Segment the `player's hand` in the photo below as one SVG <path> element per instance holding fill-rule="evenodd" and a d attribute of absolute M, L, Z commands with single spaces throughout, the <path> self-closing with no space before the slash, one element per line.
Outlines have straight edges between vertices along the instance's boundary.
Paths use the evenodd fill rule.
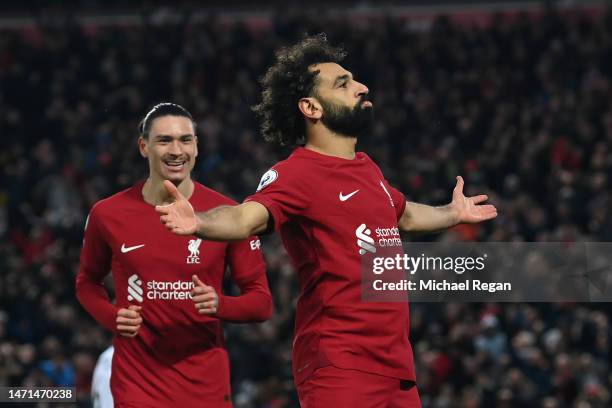
<path fill-rule="evenodd" d="M 480 204 L 488 199 L 488 195 L 479 195 L 470 197 L 466 197 L 463 193 L 464 181 L 461 176 L 457 176 L 457 183 L 453 191 L 453 197 L 450 205 L 451 209 L 455 212 L 455 216 L 458 223 L 476 223 L 495 218 L 497 215 L 497 210 L 495 206 L 488 204 Z"/>
<path fill-rule="evenodd" d="M 164 180 L 163 184 L 171 198 L 173 202 L 167 205 L 159 205 L 155 207 L 156 211 L 161 214 L 160 221 L 172 232 L 179 235 L 194 235 L 197 229 L 197 218 L 193 208 L 189 202 L 180 192 L 174 184 L 168 180 Z"/>
<path fill-rule="evenodd" d="M 117 325 L 116 327 L 118 332 L 121 336 L 128 337 L 134 337 L 137 335 L 143 320 L 140 314 L 142 306 L 131 305 L 127 308 L 121 308 L 117 313 L 116 321 Z"/>
<path fill-rule="evenodd" d="M 193 275 L 192 280 L 196 287 L 191 291 L 195 307 L 199 314 L 204 314 L 211 315 L 217 313 L 219 304 L 219 298 L 214 288 L 205 284 L 195 275 Z"/>

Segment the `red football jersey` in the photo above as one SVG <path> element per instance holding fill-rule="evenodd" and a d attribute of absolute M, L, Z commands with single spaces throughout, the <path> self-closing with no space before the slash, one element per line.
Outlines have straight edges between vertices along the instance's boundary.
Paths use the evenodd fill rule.
<path fill-rule="evenodd" d="M 115 352 L 112 365 L 111 388 L 116 403 L 131 403 L 141 406 L 169 407 L 171 402 L 181 407 L 231 406 L 229 383 L 229 363 L 224 341 L 221 320 L 240 322 L 266 320 L 271 312 L 272 304 L 258 237 L 231 243 L 206 241 L 190 236 L 178 236 L 166 230 L 153 206 L 145 202 L 142 196 L 143 181 L 132 187 L 99 202 L 91 210 L 86 227 L 80 267 L 77 278 L 77 297 L 86 310 L 106 328 L 116 332 L 116 314 L 119 308 L 140 304 L 143 323 L 136 338 L 128 338 L 118 335 L 114 337 Z M 190 295 L 193 273 L 203 282 L 214 287 L 219 295 L 219 311 L 215 317 L 198 314 Z M 222 205 L 235 205 L 233 201 L 195 182 L 195 189 L 189 201 L 196 211 L 204 211 Z M 231 268 L 233 281 L 240 287 L 241 295 L 234 297 L 220 294 L 226 265 Z M 101 280 L 112 270 L 117 304 L 111 304 Z"/>
<path fill-rule="evenodd" d="M 297 306 L 293 358 L 293 371 L 296 384 L 301 384 L 316 368 L 330 365 L 415 381 L 413 355 L 409 340 L 409 303 L 361 302 L 361 257 L 369 252 L 367 243 L 389 242 L 396 246 L 397 253 L 403 253 L 398 228 L 398 220 L 404 211 L 406 202 L 404 195 L 389 185 L 378 167 L 366 154 L 359 152 L 353 160 L 324 155 L 301 147 L 294 150 L 288 159 L 278 163 L 262 177 L 257 193 L 246 200 L 258 202 L 267 208 L 297 271 L 301 291 Z"/>

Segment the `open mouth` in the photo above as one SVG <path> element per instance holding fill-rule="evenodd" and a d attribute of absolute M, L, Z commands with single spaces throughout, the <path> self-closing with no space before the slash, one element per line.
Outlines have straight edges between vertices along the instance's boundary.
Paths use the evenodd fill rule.
<path fill-rule="evenodd" d="M 182 171 L 187 161 L 183 160 L 175 160 L 169 161 L 171 160 L 166 160 L 162 162 L 164 163 L 164 164 L 170 171 L 174 172 L 178 172 Z"/>

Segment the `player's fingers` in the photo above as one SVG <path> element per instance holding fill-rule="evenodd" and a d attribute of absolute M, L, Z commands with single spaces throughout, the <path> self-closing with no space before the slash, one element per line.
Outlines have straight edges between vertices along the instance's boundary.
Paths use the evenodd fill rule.
<path fill-rule="evenodd" d="M 200 280 L 198 276 L 194 274 L 193 276 L 192 274 L 192 280 L 194 284 L 198 287 L 203 287 L 207 286 Z"/>
<path fill-rule="evenodd" d="M 216 313 L 217 311 L 217 304 L 214 302 L 206 302 L 205 304 L 204 302 L 204 307 L 200 308 L 198 311 L 199 314 L 209 314 Z"/>
<path fill-rule="evenodd" d="M 138 317 L 138 318 L 117 317 L 116 321 L 118 324 L 130 326 L 137 326 L 141 324 L 142 322 L 142 318 Z"/>
<path fill-rule="evenodd" d="M 201 292 L 202 288 L 195 288 L 191 293 L 192 299 L 195 303 L 200 302 L 206 300 L 201 296 L 205 295 Z M 197 293 L 196 291 L 197 289 Z"/>
<path fill-rule="evenodd" d="M 205 308 L 216 305 L 218 304 L 218 300 L 216 297 L 210 298 L 209 296 L 209 298 L 195 302 L 196 308 L 201 309 L 201 308 Z"/>
<path fill-rule="evenodd" d="M 202 287 L 203 289 L 203 293 L 215 293 L 215 289 L 211 286 L 205 284 L 204 283 Z"/>
<path fill-rule="evenodd" d="M 130 310 L 131 310 L 135 311 L 140 312 L 140 311 L 142 308 L 142 306 L 136 305 L 131 305 L 127 308 Z"/>
<path fill-rule="evenodd" d="M 498 215 L 497 213 L 497 209 L 492 205 L 483 205 L 478 208 L 479 211 L 478 214 L 479 221 L 483 221 L 488 220 L 494 218 Z"/>
<path fill-rule="evenodd" d="M 122 325 L 118 325 L 117 328 L 118 332 L 123 333 L 128 333 L 126 334 L 133 333 L 137 333 L 140 327 L 140 325 L 136 326 Z"/>
<path fill-rule="evenodd" d="M 120 309 L 117 314 L 118 317 L 134 318 L 138 318 L 139 316 L 139 312 L 135 310 L 125 309 Z"/>
<path fill-rule="evenodd" d="M 495 206 L 490 204 L 485 204 L 487 205 L 483 205 L 479 206 L 480 210 L 483 212 L 497 212 L 497 210 Z"/>
<path fill-rule="evenodd" d="M 163 215 L 160 217 L 160 221 L 164 224 L 167 224 L 170 220 L 170 216 L 168 215 Z"/>
<path fill-rule="evenodd" d="M 211 287 L 204 284 L 201 284 L 204 286 L 197 286 L 192 289 L 191 293 L 192 297 L 193 297 L 204 294 L 213 294 L 213 296 L 215 292 L 214 288 Z"/>
<path fill-rule="evenodd" d="M 478 204 L 487 200 L 489 196 L 485 195 L 480 195 L 476 196 L 470 197 L 472 201 L 474 204 Z"/>
<path fill-rule="evenodd" d="M 154 207 L 156 211 L 161 214 L 166 215 L 170 213 L 170 210 L 169 205 L 158 205 Z"/>
<path fill-rule="evenodd" d="M 205 293 L 207 294 L 203 294 L 197 295 L 193 297 L 193 301 L 196 303 L 200 303 L 209 301 L 216 300 L 216 295 L 213 293 Z"/>
<path fill-rule="evenodd" d="M 455 187 L 455 191 L 458 192 L 462 192 L 463 190 L 464 185 L 464 181 L 462 177 L 461 176 L 457 176 L 456 178 L 457 182 Z"/>
<path fill-rule="evenodd" d="M 214 301 L 216 302 L 218 300 L 217 295 L 216 293 L 203 293 L 205 294 L 198 295 L 193 297 L 193 302 L 196 303 L 200 303 Z"/>
<path fill-rule="evenodd" d="M 214 294 L 210 295 L 211 294 L 201 294 L 199 295 L 193 296 L 192 299 L 194 302 L 195 303 L 199 303 L 215 300 L 216 298 Z"/>
<path fill-rule="evenodd" d="M 497 210 L 495 206 L 491 205 L 487 205 L 483 206 L 483 213 L 487 215 L 491 215 L 492 217 L 497 216 Z"/>
<path fill-rule="evenodd" d="M 168 180 L 164 180 L 163 184 L 165 188 L 168 193 L 173 199 L 178 200 L 184 199 L 183 195 L 180 192 L 174 184 Z"/>
<path fill-rule="evenodd" d="M 132 325 L 118 324 L 117 326 L 117 330 L 121 332 L 127 332 L 131 333 L 139 331 L 140 325 Z"/>
<path fill-rule="evenodd" d="M 126 324 L 130 324 L 134 323 L 138 324 L 138 320 L 141 318 L 137 317 L 132 318 L 121 316 L 117 316 L 116 321 L 117 323 Z"/>

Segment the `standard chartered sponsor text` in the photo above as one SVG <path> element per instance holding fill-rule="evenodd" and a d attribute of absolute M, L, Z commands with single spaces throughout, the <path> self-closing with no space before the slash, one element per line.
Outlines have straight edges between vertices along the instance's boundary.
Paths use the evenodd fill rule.
<path fill-rule="evenodd" d="M 380 227 L 375 229 L 375 232 L 378 238 L 378 246 L 383 247 L 402 246 L 402 242 L 400 238 L 399 230 L 397 227 L 383 228 Z"/>
<path fill-rule="evenodd" d="M 476 270 L 480 271 L 484 269 L 486 254 L 479 257 L 452 257 L 426 256 L 422 254 L 416 257 L 405 254 L 398 254 L 392 257 L 375 257 L 373 260 L 373 274 L 381 274 L 386 270 L 395 270 L 402 269 L 413 274 L 420 270 L 442 270 L 453 271 L 459 275 L 467 271 L 471 271 Z"/>
<path fill-rule="evenodd" d="M 147 298 L 151 300 L 186 300 L 192 298 L 191 293 L 195 286 L 192 281 L 158 281 L 155 280 L 147 282 Z"/>
<path fill-rule="evenodd" d="M 385 282 L 381 280 L 375 280 L 373 283 L 373 288 L 378 291 L 413 291 L 417 290 L 424 291 L 486 291 L 490 293 L 494 293 L 500 291 L 512 291 L 511 283 L 507 282 L 486 282 L 478 280 L 466 280 L 462 282 L 450 282 L 446 280 L 434 280 L 436 279 L 423 280 L 416 282 L 403 279 L 395 282 Z"/>

